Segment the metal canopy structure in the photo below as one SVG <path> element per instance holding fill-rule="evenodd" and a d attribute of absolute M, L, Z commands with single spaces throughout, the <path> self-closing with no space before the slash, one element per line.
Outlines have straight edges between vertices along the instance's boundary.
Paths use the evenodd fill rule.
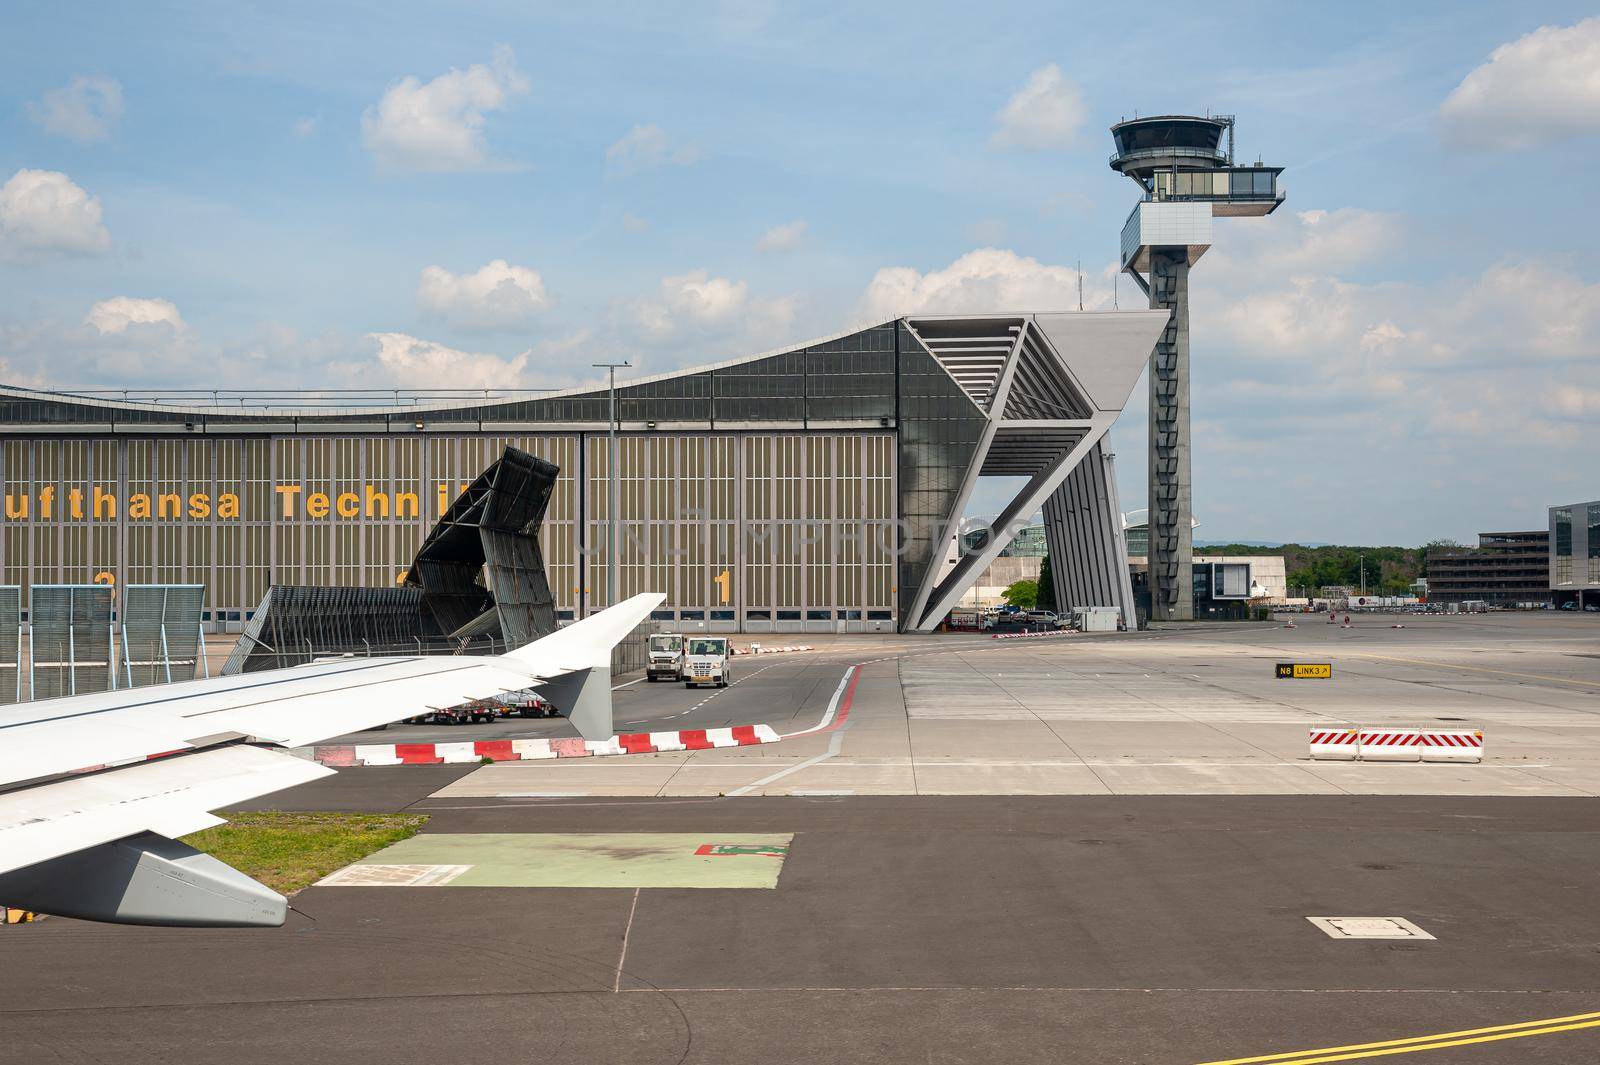
<path fill-rule="evenodd" d="M 937 626 L 1027 519 L 1063 487 L 1070 475 L 1096 450 L 1121 409 L 1169 315 L 1165 310 L 1135 312 L 908 319 L 908 326 L 961 391 L 971 406 L 945 434 L 963 445 L 964 463 L 951 471 L 953 492 L 946 509 L 940 545 L 961 544 L 962 518 L 981 476 L 1027 478 L 993 522 L 992 531 L 976 549 L 922 570 L 903 619 L 906 630 L 927 631 Z M 1108 550 L 1083 557 L 1071 551 L 1072 543 L 1057 535 L 1050 551 L 1066 567 L 1093 567 L 1093 583 L 1112 590 L 1126 585 L 1126 556 Z M 1112 506 L 1096 510 L 1093 520 L 1114 540 L 1121 514 Z M 1093 374 L 1079 375 L 1074 366 L 1094 362 Z M 1116 599 L 1094 605 L 1125 605 Z"/>
<path fill-rule="evenodd" d="M 298 665 L 328 655 L 359 654 L 495 653 L 518 647 L 557 630 L 554 605 L 537 538 L 560 469 L 512 446 L 508 448 L 456 498 L 423 541 L 399 588 L 271 586 L 261 601 L 221 673 L 228 675 Z"/>
<path fill-rule="evenodd" d="M 556 629 L 554 603 L 536 533 L 544 519 L 559 470 L 555 465 L 509 446 L 454 502 L 424 541 L 404 580 L 406 584 L 422 590 L 422 607 L 441 633 L 448 635 L 484 634 L 498 637 L 514 648 Z"/>

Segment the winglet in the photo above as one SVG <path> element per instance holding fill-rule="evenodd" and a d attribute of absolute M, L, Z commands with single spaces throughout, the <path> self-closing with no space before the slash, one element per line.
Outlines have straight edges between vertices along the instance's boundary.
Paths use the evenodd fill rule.
<path fill-rule="evenodd" d="M 540 692 L 566 714 L 581 736 L 589 740 L 606 740 L 614 734 L 609 667 L 613 648 L 640 625 L 667 597 L 660 593 L 642 593 L 502 656 L 545 678 L 538 685 Z"/>

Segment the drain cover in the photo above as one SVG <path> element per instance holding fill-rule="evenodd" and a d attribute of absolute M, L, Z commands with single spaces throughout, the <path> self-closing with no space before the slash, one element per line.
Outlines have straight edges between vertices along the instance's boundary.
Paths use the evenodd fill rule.
<path fill-rule="evenodd" d="M 1319 917 L 1313 916 L 1306 919 L 1325 932 L 1329 937 L 1337 939 L 1416 940 L 1431 940 L 1435 938 L 1412 922 L 1402 917 Z"/>

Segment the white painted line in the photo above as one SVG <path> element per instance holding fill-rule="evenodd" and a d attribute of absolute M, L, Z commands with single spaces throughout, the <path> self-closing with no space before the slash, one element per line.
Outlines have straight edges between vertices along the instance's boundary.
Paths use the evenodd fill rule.
<path fill-rule="evenodd" d="M 526 792 L 502 792 L 496 793 L 496 797 L 558 798 L 565 798 L 588 797 L 589 793 L 581 792 L 555 791 L 530 791 Z"/>
<path fill-rule="evenodd" d="M 859 667 L 852 665 L 845 670 L 840 682 L 821 720 L 815 725 L 799 732 L 781 735 L 781 739 L 793 738 L 820 731 L 828 727 L 834 719 L 840 701 L 853 675 Z"/>
<path fill-rule="evenodd" d="M 825 753 L 802 762 L 727 793 L 731 797 L 742 796 L 783 778 L 837 756 L 840 752 L 844 735 L 852 721 L 848 717 L 831 737 L 828 749 Z M 812 733 L 824 728 L 832 722 L 844 693 L 858 667 L 851 666 L 846 669 L 823 717 L 822 721 L 811 729 L 779 738 L 785 739 Z"/>
<path fill-rule="evenodd" d="M 620 992 L 620 983 L 623 974 L 629 939 L 636 912 L 640 889 L 636 888 L 633 897 L 622 940 L 621 948 L 617 965 L 613 991 Z"/>
<path fill-rule="evenodd" d="M 639 683 L 646 679 L 644 676 L 628 682 L 614 686 L 611 690 L 616 691 Z"/>

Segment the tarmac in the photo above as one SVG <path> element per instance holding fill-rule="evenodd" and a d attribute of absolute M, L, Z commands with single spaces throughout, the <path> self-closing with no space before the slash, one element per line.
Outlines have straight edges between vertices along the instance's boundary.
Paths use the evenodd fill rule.
<path fill-rule="evenodd" d="M 424 834 L 349 868 L 387 886 L 318 885 L 299 893 L 283 930 L 140 929 L 55 920 L 0 930 L 0 1065 L 27 1062 L 543 1062 L 1294 1063 L 1412 1057 L 1428 1065 L 1600 1061 L 1600 819 L 1600 618 L 1490 615 L 1434 618 L 1359 617 L 1352 628 L 1189 625 L 1145 634 L 993 642 L 979 636 L 837 639 L 808 654 L 742 661 L 737 685 L 716 693 L 640 683 L 617 691 L 619 719 L 655 729 L 770 722 L 780 732 L 826 728 L 763 747 L 538 763 L 358 768 L 260 801 L 267 808 L 427 811 Z M 1304 757 L 1307 726 L 1325 723 L 1417 725 L 1458 717 L 1487 732 L 1487 762 L 1461 766 L 1313 764 Z M 1395 918 L 1397 939 L 1334 939 L 1311 919 Z M 1276 680 L 1276 661 L 1332 661 L 1332 680 Z M 527 721 L 501 727 L 554 730 L 564 723 Z"/>
<path fill-rule="evenodd" d="M 775 888 L 631 888 L 313 887 L 297 895 L 290 925 L 274 931 L 136 929 L 54 920 L 0 933 L 0 1062 L 373 1062 L 1007 1062 L 1194 1063 L 1417 1036 L 1600 1012 L 1600 917 L 1592 891 L 1600 866 L 1592 801 L 1556 798 L 1011 796 L 609 800 L 427 800 L 411 807 L 434 813 L 424 838 L 489 833 L 684 834 L 711 842 L 730 835 L 793 834 Z M 1541 1031 L 1535 1037 L 1430 1049 L 1428 1062 L 1577 1062 L 1600 1055 L 1600 1030 Z M 1436 938 L 1409 942 L 1332 940 L 1306 920 L 1317 915 L 1402 916 Z M 340 774 L 359 793 L 361 769 Z M 747 854 L 712 861 L 772 861 Z"/>
<path fill-rule="evenodd" d="M 460 797 L 520 794 L 700 796 L 726 794 L 1388 794 L 1593 796 L 1600 793 L 1600 617 L 1552 614 L 1360 615 L 1349 628 L 1302 614 L 1293 629 L 1277 624 L 1172 626 L 1149 633 L 995 641 L 977 635 L 914 639 L 840 638 L 812 653 L 743 659 L 732 688 L 687 690 L 675 685 L 634 683 L 616 692 L 619 731 L 691 729 L 765 722 L 790 735 L 817 727 L 849 673 L 848 714 L 835 728 L 759 747 L 610 758 L 505 763 L 463 777 L 446 792 Z M 1484 764 L 1389 764 L 1312 762 L 1307 755 L 1309 728 L 1349 725 L 1483 729 L 1487 738 Z M 564 721 L 508 721 L 489 728 L 393 729 L 350 739 L 365 742 L 571 734 Z M 1334 669 L 1329 680 L 1279 680 L 1277 662 L 1328 662 Z"/>

